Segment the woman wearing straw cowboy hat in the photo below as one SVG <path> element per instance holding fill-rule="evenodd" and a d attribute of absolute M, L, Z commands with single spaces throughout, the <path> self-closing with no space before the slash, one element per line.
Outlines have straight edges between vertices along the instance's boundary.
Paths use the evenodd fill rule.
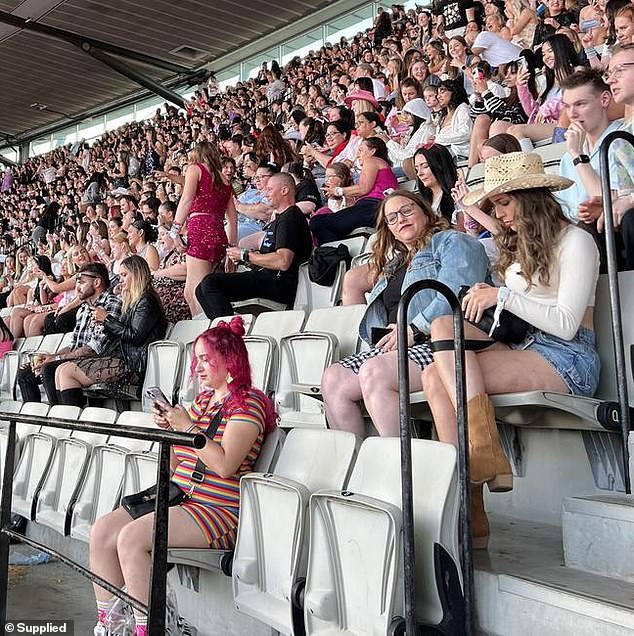
<path fill-rule="evenodd" d="M 539 155 L 516 152 L 490 158 L 485 163 L 484 187 L 463 197 L 467 206 L 489 200 L 502 229 L 495 237 L 498 253 L 495 269 L 505 286 L 497 288 L 478 282 L 462 300 L 465 319 L 477 324 L 487 308 L 505 309 L 530 324 L 527 335 L 520 344 L 511 345 L 495 342 L 482 350 L 466 352 L 467 397 L 470 445 L 474 547 L 486 548 L 489 529 L 482 496 L 484 482 L 492 492 L 512 489 L 512 471 L 499 443 L 493 407 L 487 395 L 524 391 L 545 390 L 591 396 L 598 385 L 599 362 L 593 329 L 593 310 L 599 267 L 599 256 L 591 235 L 568 221 L 552 192 L 570 187 L 572 180 L 545 174 Z M 433 364 L 423 371 L 423 386 L 433 414 L 439 438 L 457 445 L 453 351 L 436 349 Z M 442 349 L 453 336 L 452 319 L 448 316 L 433 321 L 430 338 Z M 465 323 L 465 335 L 468 339 L 487 340 L 489 336 L 472 324 Z"/>

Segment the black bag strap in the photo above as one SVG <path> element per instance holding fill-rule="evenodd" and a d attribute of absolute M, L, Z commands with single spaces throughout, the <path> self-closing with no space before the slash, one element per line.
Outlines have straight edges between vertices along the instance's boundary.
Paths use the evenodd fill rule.
<path fill-rule="evenodd" d="M 465 347 L 465 351 L 481 351 L 493 345 L 496 341 L 491 339 L 485 340 L 466 339 L 464 342 Z M 444 340 L 430 341 L 430 347 L 433 352 L 453 350 L 455 347 L 455 343 L 453 339 L 448 339 Z"/>
<path fill-rule="evenodd" d="M 222 420 L 223 414 L 223 409 L 221 405 L 206 429 L 202 433 L 212 441 L 216 433 Z M 199 457 L 191 476 L 192 482 L 201 483 L 204 481 L 204 474 L 206 466 Z"/>

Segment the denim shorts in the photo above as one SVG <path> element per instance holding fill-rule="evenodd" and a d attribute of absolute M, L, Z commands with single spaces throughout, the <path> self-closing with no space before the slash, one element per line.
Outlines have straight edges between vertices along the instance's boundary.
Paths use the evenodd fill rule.
<path fill-rule="evenodd" d="M 581 327 L 573 339 L 569 341 L 536 329 L 532 330 L 522 342 L 512 347 L 515 349 L 535 351 L 548 361 L 565 383 L 571 394 L 589 397 L 593 396 L 598 387 L 600 370 L 600 360 L 597 351 L 594 331 Z"/>

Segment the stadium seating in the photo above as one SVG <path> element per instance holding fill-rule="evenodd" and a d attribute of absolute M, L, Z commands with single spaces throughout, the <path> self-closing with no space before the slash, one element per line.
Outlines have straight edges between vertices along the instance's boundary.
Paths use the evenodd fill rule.
<path fill-rule="evenodd" d="M 306 534 L 308 529 L 308 502 L 311 493 L 319 490 L 343 488 L 355 453 L 355 435 L 339 431 L 296 429 L 289 433 L 273 473 L 250 473 L 241 480 L 241 512 L 232 572 L 234 599 L 237 609 L 250 615 L 283 634 L 294 634 L 293 617 L 294 587 L 305 574 L 307 550 Z"/>

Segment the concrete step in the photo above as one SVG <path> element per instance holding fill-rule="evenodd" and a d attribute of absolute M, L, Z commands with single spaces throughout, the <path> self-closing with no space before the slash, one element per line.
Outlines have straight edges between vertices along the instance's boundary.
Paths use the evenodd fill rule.
<path fill-rule="evenodd" d="M 492 536 L 488 551 L 477 551 L 475 559 L 475 578 L 478 628 L 481 633 L 497 636 L 630 636 L 634 633 L 634 584 L 569 568 L 564 566 L 560 527 L 503 517 L 492 517 Z"/>
<path fill-rule="evenodd" d="M 634 551 L 634 499 L 633 495 L 617 494 L 602 494 L 579 497 L 571 497 L 564 499 L 562 506 L 563 538 L 564 558 L 566 566 L 634 583 L 634 561 L 630 558 Z"/>

